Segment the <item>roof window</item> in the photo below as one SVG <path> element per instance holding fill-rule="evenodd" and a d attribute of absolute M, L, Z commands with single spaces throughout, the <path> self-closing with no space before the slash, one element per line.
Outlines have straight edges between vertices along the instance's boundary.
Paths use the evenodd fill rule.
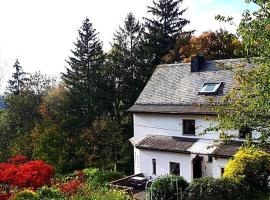
<path fill-rule="evenodd" d="M 221 81 L 220 83 L 204 83 L 203 86 L 199 92 L 199 94 L 213 94 L 217 92 L 221 85 Z"/>

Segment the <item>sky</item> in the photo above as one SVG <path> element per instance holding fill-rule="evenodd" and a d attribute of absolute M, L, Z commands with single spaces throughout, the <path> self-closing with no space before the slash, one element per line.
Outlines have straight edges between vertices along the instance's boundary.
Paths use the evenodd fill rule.
<path fill-rule="evenodd" d="M 60 73 L 65 71 L 66 64 L 65 60 L 71 55 L 70 50 L 74 48 L 73 43 L 76 39 L 78 29 L 81 25 L 82 21 L 87 15 L 92 22 L 95 29 L 99 32 L 99 36 L 103 43 L 105 51 L 109 51 L 114 31 L 122 24 L 126 16 L 129 12 L 133 12 L 138 19 L 142 20 L 143 17 L 147 16 L 147 5 L 152 5 L 152 0 L 0 0 L 0 69 L 5 68 L 5 73 L 0 74 L 0 78 L 5 75 L 0 84 L 0 92 L 5 86 L 4 81 L 8 80 L 12 71 L 12 67 L 17 57 L 25 71 L 30 72 L 40 71 L 51 76 L 59 76 Z M 246 9 L 254 10 L 256 6 L 245 4 L 243 0 L 184 0 L 180 8 L 188 8 L 183 17 L 189 19 L 191 23 L 184 30 L 196 30 L 195 34 L 197 35 L 205 31 L 223 28 L 235 32 L 236 26 L 231 26 L 217 22 L 214 18 L 217 14 L 229 15 L 234 17 L 236 24 L 240 21 L 242 12 Z"/>

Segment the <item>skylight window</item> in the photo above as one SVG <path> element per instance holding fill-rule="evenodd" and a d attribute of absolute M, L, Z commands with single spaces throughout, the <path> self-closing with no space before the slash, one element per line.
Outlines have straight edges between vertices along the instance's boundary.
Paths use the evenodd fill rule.
<path fill-rule="evenodd" d="M 203 86 L 199 92 L 199 94 L 212 94 L 217 92 L 221 85 L 221 81 L 220 83 L 204 83 Z"/>

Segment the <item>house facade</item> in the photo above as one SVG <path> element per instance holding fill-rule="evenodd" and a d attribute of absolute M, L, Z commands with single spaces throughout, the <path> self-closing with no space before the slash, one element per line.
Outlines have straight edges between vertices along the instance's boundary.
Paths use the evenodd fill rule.
<path fill-rule="evenodd" d="M 214 61 L 206 61 L 201 55 L 193 58 L 191 63 L 186 63 L 162 65 L 158 66 L 147 84 L 135 103 L 128 111 L 133 112 L 134 132 L 134 137 L 129 140 L 134 147 L 134 168 L 135 174 L 143 173 L 150 177 L 154 177 L 169 174 L 173 174 L 183 176 L 186 180 L 190 181 L 194 178 L 209 176 L 217 178 L 222 176 L 225 167 L 230 157 L 234 155 L 241 145 L 244 137 L 246 133 L 240 133 L 240 139 L 229 145 L 217 144 L 214 141 L 219 138 L 219 132 L 211 131 L 206 131 L 206 129 L 217 125 L 217 115 L 210 106 L 221 101 L 222 97 L 232 89 L 234 83 L 233 78 L 233 72 L 228 69 L 245 62 L 241 59 L 220 60 Z M 230 134 L 239 134 L 239 131 L 230 131 Z"/>

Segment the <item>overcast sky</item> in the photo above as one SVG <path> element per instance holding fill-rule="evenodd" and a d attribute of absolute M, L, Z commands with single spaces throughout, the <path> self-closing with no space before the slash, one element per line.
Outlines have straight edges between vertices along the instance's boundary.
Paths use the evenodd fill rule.
<path fill-rule="evenodd" d="M 97 30 L 100 34 L 100 38 L 103 42 L 105 51 L 109 49 L 113 34 L 117 27 L 122 24 L 125 17 L 129 12 L 133 12 L 138 19 L 146 16 L 147 6 L 152 4 L 152 0 L 0 0 L 0 67 L 5 66 L 7 71 L 6 80 L 12 71 L 12 66 L 16 58 L 18 57 L 25 71 L 32 72 L 40 70 L 50 75 L 57 75 L 65 70 L 65 60 L 70 55 L 70 51 L 77 36 L 77 30 L 80 26 L 83 19 L 88 16 Z M 214 20 L 214 16 L 218 14 L 230 15 L 235 17 L 237 23 L 239 20 L 244 9 L 254 9 L 254 6 L 245 4 L 243 0 L 184 0 L 182 8 L 188 8 L 187 12 L 182 16 L 192 21 L 186 30 L 195 29 L 197 34 L 209 30 L 215 30 L 221 28 L 226 28 L 235 32 L 235 27 L 218 23 Z M 4 87 L 0 84 L 0 90 Z"/>

